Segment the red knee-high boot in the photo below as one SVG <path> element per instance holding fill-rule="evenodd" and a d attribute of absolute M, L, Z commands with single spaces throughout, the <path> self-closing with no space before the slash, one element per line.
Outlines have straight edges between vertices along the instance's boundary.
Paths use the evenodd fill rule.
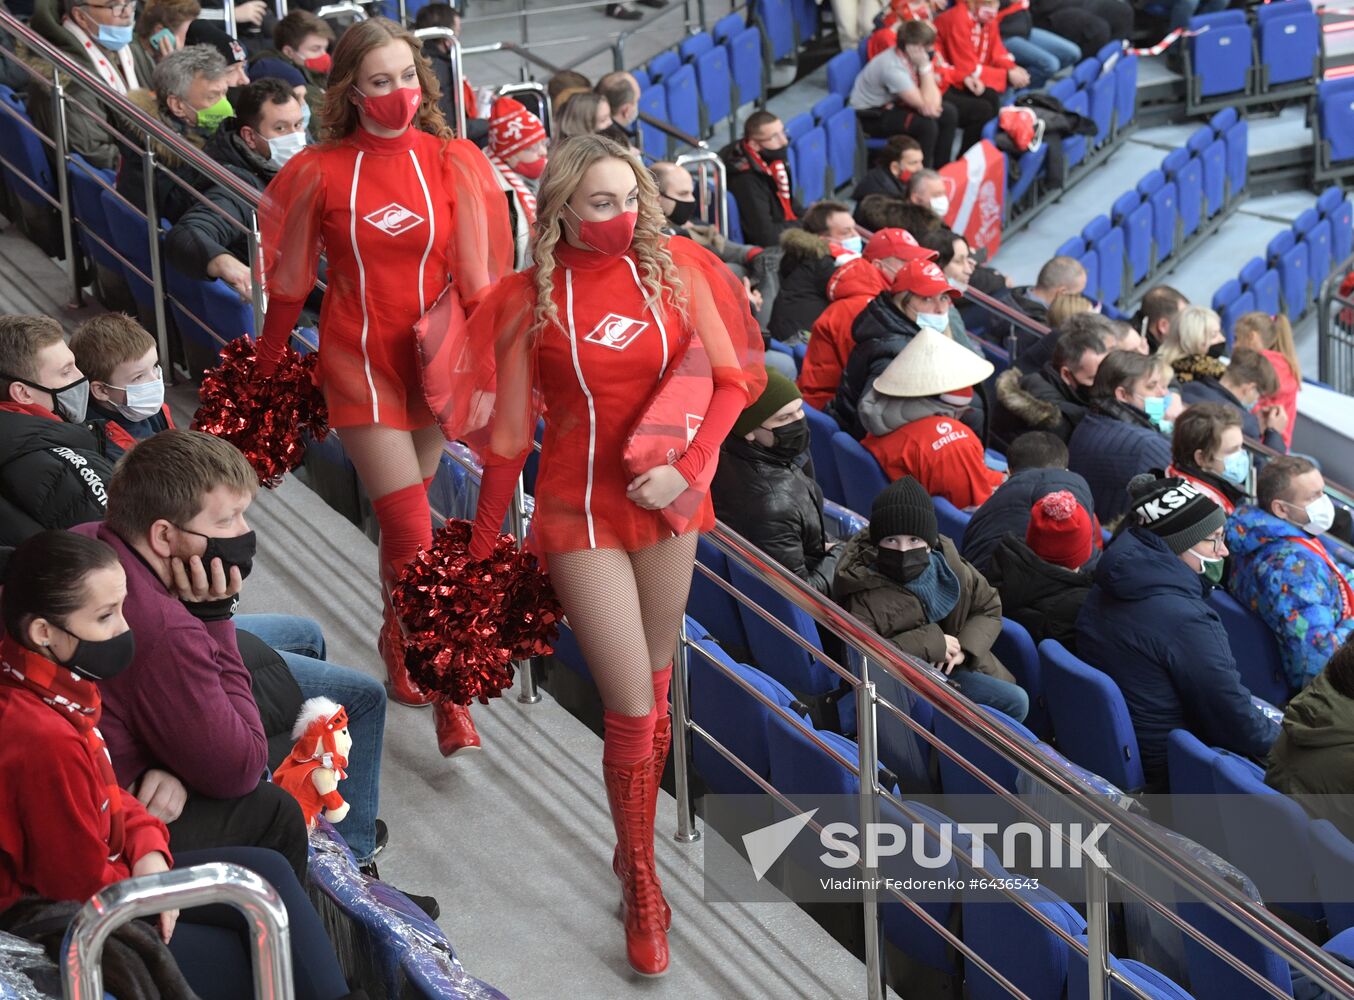
<path fill-rule="evenodd" d="M 408 706 L 421 707 L 432 703 L 432 697 L 418 688 L 410 678 L 404 663 L 404 643 L 402 629 L 390 599 L 390 588 L 405 565 L 423 548 L 431 544 L 431 519 L 425 487 L 415 484 L 376 499 L 373 504 L 380 528 L 380 553 L 383 605 L 383 622 L 377 644 L 387 671 L 386 690 L 391 699 Z"/>
<path fill-rule="evenodd" d="M 631 717 L 608 711 L 604 713 L 607 732 L 603 758 L 603 774 L 617 839 L 622 887 L 622 911 L 629 965 L 642 976 L 661 976 L 668 968 L 669 954 L 663 915 L 663 902 L 655 868 L 653 815 L 650 809 L 654 781 L 651 749 L 654 715 Z"/>
<path fill-rule="evenodd" d="M 652 674 L 655 700 L 655 718 L 651 764 L 653 775 L 648 811 L 651 826 L 656 824 L 656 807 L 661 788 L 661 782 L 671 744 L 671 717 L 668 704 L 668 696 L 672 664 Z M 671 930 L 671 909 L 664 896 L 662 903 L 664 928 Z M 613 855 L 613 871 L 621 879 L 621 855 L 619 845 Z M 659 889 L 661 897 L 661 880 L 659 880 Z"/>

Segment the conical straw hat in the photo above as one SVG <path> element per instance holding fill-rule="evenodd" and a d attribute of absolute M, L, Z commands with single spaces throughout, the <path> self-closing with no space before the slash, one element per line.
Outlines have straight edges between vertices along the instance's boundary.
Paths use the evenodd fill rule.
<path fill-rule="evenodd" d="M 993 374 L 995 368 L 990 362 L 958 344 L 944 334 L 923 328 L 875 380 L 873 386 L 879 392 L 888 396 L 912 398 L 934 396 L 979 384 Z"/>

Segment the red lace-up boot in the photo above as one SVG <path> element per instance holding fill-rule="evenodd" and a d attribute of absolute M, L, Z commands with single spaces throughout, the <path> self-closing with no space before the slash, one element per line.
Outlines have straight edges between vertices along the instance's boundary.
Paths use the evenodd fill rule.
<path fill-rule="evenodd" d="M 446 698 L 436 698 L 434 702 L 436 732 L 439 750 L 443 756 L 449 758 L 464 752 L 482 750 L 481 741 L 471 716 L 468 706 L 458 705 Z"/>
<path fill-rule="evenodd" d="M 669 951 L 662 909 L 663 903 L 654 865 L 654 829 L 650 805 L 654 783 L 651 758 L 628 764 L 604 764 L 602 769 L 619 848 L 622 886 L 622 914 L 626 937 L 627 958 L 632 969 L 645 977 L 665 974 L 669 963 Z"/>
<path fill-rule="evenodd" d="M 404 660 L 404 637 L 398 618 L 389 599 L 388 589 L 383 588 L 384 607 L 383 622 L 377 641 L 378 650 L 384 662 L 387 672 L 385 686 L 389 699 L 410 707 L 425 707 L 433 702 L 433 696 L 422 691 L 410 678 Z"/>
<path fill-rule="evenodd" d="M 671 743 L 671 716 L 665 712 L 657 717 L 655 724 L 653 752 L 651 759 L 652 775 L 652 782 L 647 813 L 651 829 L 656 825 L 656 805 L 661 789 L 661 778 L 664 771 Z M 661 879 L 658 883 L 662 906 L 663 924 L 666 931 L 671 929 L 671 909 L 661 891 Z M 613 852 L 613 872 L 623 881 L 620 847 Z"/>

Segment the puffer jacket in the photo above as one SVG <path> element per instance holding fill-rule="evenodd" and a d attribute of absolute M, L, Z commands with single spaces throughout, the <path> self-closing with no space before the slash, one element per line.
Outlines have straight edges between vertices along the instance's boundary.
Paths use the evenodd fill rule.
<path fill-rule="evenodd" d="M 884 291 L 871 300 L 856 318 L 852 328 L 853 345 L 835 395 L 827 410 L 844 430 L 859 440 L 865 436 L 865 429 L 861 423 L 858 411 L 861 397 L 894 358 L 919 332 L 917 325 L 894 306 L 892 293 Z"/>
<path fill-rule="evenodd" d="M 718 466 L 711 487 L 711 496 L 717 517 L 782 565 L 825 595 L 829 593 L 839 547 L 831 555 L 827 551 L 822 512 L 824 499 L 805 454 L 792 461 L 775 456 L 757 444 L 732 435 L 722 445 Z"/>
<path fill-rule="evenodd" d="M 805 403 L 821 410 L 825 408 L 835 395 L 853 346 L 852 327 L 855 320 L 872 299 L 887 290 L 888 282 L 877 267 L 863 259 L 848 262 L 834 271 L 827 284 L 827 294 L 830 304 L 813 324 L 806 354 L 797 381 Z"/>
<path fill-rule="evenodd" d="M 1092 584 L 1091 571 L 1085 568 L 1073 571 L 1044 560 L 1019 538 L 1009 534 L 999 542 L 985 576 L 1000 594 L 1004 616 L 1024 626 L 1036 643 L 1046 639 L 1055 639 L 1071 652 L 1077 652 L 1076 620 Z"/>
<path fill-rule="evenodd" d="M 741 140 L 722 148 L 720 155 L 726 165 L 728 193 L 733 197 L 737 206 L 744 239 L 751 244 L 767 248 L 777 246 L 782 232 L 799 225 L 792 218 L 788 218 L 777 192 L 776 182 L 770 173 L 758 166 L 747 154 Z M 795 219 L 803 216 L 803 209 L 792 197 L 791 206 Z M 790 171 L 791 188 L 793 191 L 793 171 Z"/>
<path fill-rule="evenodd" d="M 1354 700 L 1337 691 L 1324 670 L 1289 702 L 1284 714 L 1279 735 L 1270 752 L 1266 783 L 1284 794 L 1299 796 L 1308 812 L 1316 817 L 1330 820 L 1348 837 L 1354 837 Z"/>
<path fill-rule="evenodd" d="M 1033 506 L 1042 497 L 1060 490 L 1070 491 L 1081 506 L 1094 516 L 1095 509 L 1089 486 L 1080 474 L 1057 468 L 1032 468 L 1021 470 L 1011 476 L 975 511 L 966 528 L 960 548 L 964 558 L 985 574 L 989 573 L 990 560 L 1004 536 L 1011 535 L 1024 540 Z"/>
<path fill-rule="evenodd" d="M 1015 679 L 992 652 L 992 646 L 1001 631 L 1002 608 L 999 594 L 978 571 L 960 557 L 951 539 L 940 535 L 940 552 L 961 583 L 959 600 L 948 616 L 937 622 L 928 622 L 921 601 L 896 581 L 884 575 L 874 567 L 878 549 L 871 543 L 868 527 L 850 538 L 838 565 L 832 588 L 833 597 L 838 603 L 906 653 L 932 665 L 943 661 L 946 653 L 945 635 L 956 636 L 967 657 L 958 669 L 974 670 L 1013 683 Z"/>
<path fill-rule="evenodd" d="M 1238 673 L 1224 627 L 1206 598 L 1210 588 L 1204 579 L 1175 555 L 1161 538 L 1135 525 L 1117 536 L 1101 557 L 1093 575 L 1094 582 L 1076 622 L 1079 657 L 1109 675 L 1119 685 L 1136 731 L 1148 788 L 1156 791 L 1167 786 L 1166 749 L 1168 734 L 1177 727 L 1190 731 L 1205 743 L 1263 760 L 1277 733 L 1277 726 L 1252 707 L 1249 694 Z"/>
<path fill-rule="evenodd" d="M 1261 617 L 1273 631 L 1279 643 L 1290 688 L 1297 690 L 1321 672 L 1330 656 L 1354 633 L 1354 609 L 1347 607 L 1354 571 L 1345 568 L 1343 576 L 1325 553 L 1321 540 L 1310 536 L 1300 528 L 1254 506 L 1240 506 L 1228 521 L 1225 539 L 1232 558 L 1229 588 L 1234 597 Z"/>
<path fill-rule="evenodd" d="M 0 545 L 13 546 L 42 530 L 70 528 L 81 523 L 103 520 L 107 504 L 106 485 L 112 474 L 112 463 L 107 459 L 99 436 L 87 426 L 65 422 L 45 408 L 9 402 L 0 405 Z"/>
<path fill-rule="evenodd" d="M 887 166 L 877 166 L 870 169 L 852 192 L 852 199 L 857 205 L 871 194 L 882 194 L 893 198 L 906 199 L 908 195 L 907 185 L 896 177 Z"/>
<path fill-rule="evenodd" d="M 150 90 L 136 90 L 128 93 L 128 100 L 176 134 L 185 142 L 201 151 L 205 146 L 207 136 L 169 113 L 160 110 L 156 97 Z M 157 171 L 155 181 L 155 196 L 160 216 L 173 224 L 192 207 L 200 203 L 179 184 Z M 143 212 L 146 208 L 143 158 L 137 156 L 123 157 L 116 184 L 117 192 Z M 206 177 L 166 145 L 152 138 L 152 144 L 158 163 L 195 190 L 204 190 L 211 184 Z M 144 143 L 144 133 L 128 124 L 129 131 L 140 143 Z"/>
<path fill-rule="evenodd" d="M 835 271 L 836 265 L 827 239 L 800 229 L 788 229 L 780 237 L 782 256 L 779 268 L 779 289 L 767 329 L 773 338 L 789 343 L 801 342 L 829 304 L 827 286 Z"/>
<path fill-rule="evenodd" d="M 1023 374 L 1017 369 L 1009 368 L 998 376 L 995 384 L 997 405 L 993 431 L 998 442 L 1008 445 L 1019 435 L 1032 430 L 1048 431 L 1067 442 L 1089 409 L 1087 401 L 1062 379 L 1049 365 L 1033 373 Z"/>
<path fill-rule="evenodd" d="M 1092 408 L 1073 432 L 1069 442 L 1069 468 L 1085 478 L 1091 489 L 1096 511 L 1104 524 L 1111 525 L 1129 510 L 1128 484 L 1135 475 L 1153 470 L 1164 470 L 1171 462 L 1170 440 L 1155 428 L 1141 410 L 1115 401 L 1101 401 Z"/>

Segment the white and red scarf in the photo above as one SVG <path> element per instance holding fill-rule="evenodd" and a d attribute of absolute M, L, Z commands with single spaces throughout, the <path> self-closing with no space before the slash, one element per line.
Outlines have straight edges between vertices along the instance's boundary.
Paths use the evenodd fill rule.
<path fill-rule="evenodd" d="M 117 69 L 110 63 L 106 52 L 93 41 L 70 17 L 63 19 L 62 25 L 85 49 L 96 71 L 109 86 L 124 96 L 131 90 L 140 86 L 136 76 L 132 50 L 130 45 L 125 46 L 112 55 L 119 61 Z"/>
<path fill-rule="evenodd" d="M 788 167 L 786 160 L 764 161 L 745 140 L 743 147 L 745 153 L 753 164 L 772 177 L 775 182 L 777 194 L 781 203 L 785 219 L 790 222 L 797 218 L 792 205 L 791 184 Z"/>
<path fill-rule="evenodd" d="M 486 153 L 487 157 L 495 169 L 516 194 L 526 216 L 528 226 L 533 226 L 536 220 L 536 196 L 526 184 L 518 173 L 514 170 L 503 160 L 494 153 Z"/>

